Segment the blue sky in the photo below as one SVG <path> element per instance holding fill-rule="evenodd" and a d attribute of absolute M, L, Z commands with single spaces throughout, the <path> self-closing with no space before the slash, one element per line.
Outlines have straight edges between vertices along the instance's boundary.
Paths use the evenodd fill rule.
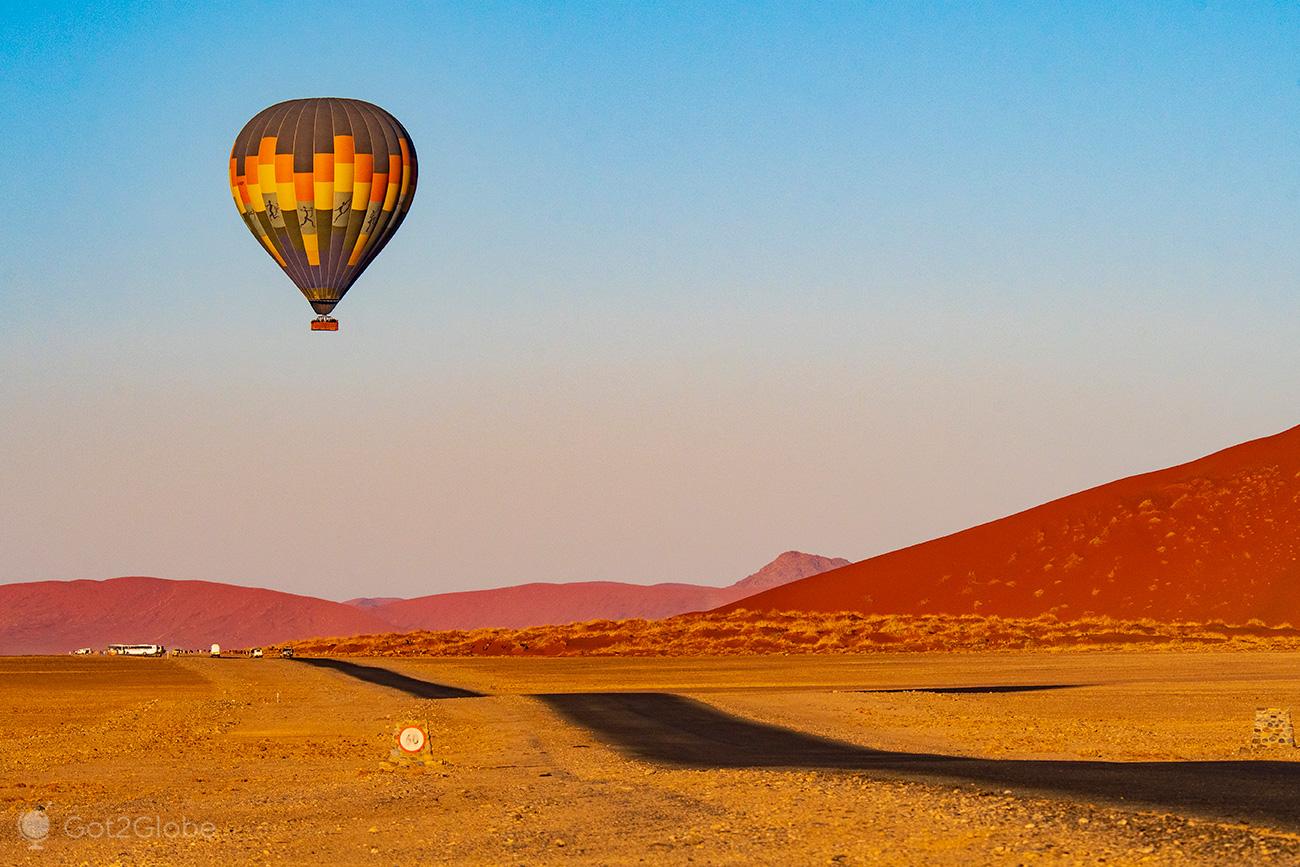
<path fill-rule="evenodd" d="M 0 581 L 144 574 L 229 580 L 334 596 L 430 592 L 540 579 L 732 580 L 790 547 L 858 559 L 1123 475 L 1164 465 L 1299 423 L 1300 11 L 1294 3 L 1152 4 L 405 4 L 360 12 L 353 4 L 117 4 L 0 5 L 0 109 L 8 133 L 0 177 L 12 200 L 0 264 Z M 328 95 L 364 98 L 390 109 L 414 136 L 422 179 L 408 222 L 339 308 L 339 335 L 308 334 L 309 307 L 237 219 L 225 182 L 233 135 L 260 108 L 285 98 Z"/>

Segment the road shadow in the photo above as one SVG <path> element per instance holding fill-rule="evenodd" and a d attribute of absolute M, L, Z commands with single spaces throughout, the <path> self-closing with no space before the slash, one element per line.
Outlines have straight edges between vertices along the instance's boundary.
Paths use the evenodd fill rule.
<path fill-rule="evenodd" d="M 858 690 L 859 693 L 874 694 L 928 693 L 933 694 L 994 694 L 1031 692 L 1080 688 L 1089 685 L 1085 684 L 1035 684 L 1031 685 L 998 685 L 978 686 L 901 688 Z"/>
<path fill-rule="evenodd" d="M 295 657 L 292 661 L 317 667 L 331 669 L 362 681 L 398 690 L 420 698 L 439 699 L 482 697 L 482 693 L 451 686 L 425 681 L 382 668 L 354 663 L 332 658 Z"/>
<path fill-rule="evenodd" d="M 670 766 L 705 769 L 781 769 L 858 771 L 881 777 L 909 778 L 946 784 L 973 783 L 998 789 L 1013 788 L 1021 792 L 1170 810 L 1220 820 L 1252 818 L 1277 826 L 1300 830 L 1300 763 L 1277 761 L 1204 761 L 1138 762 L 1002 760 L 876 750 L 733 716 L 695 700 L 665 693 L 589 693 L 534 696 L 571 723 L 581 726 L 627 756 Z"/>

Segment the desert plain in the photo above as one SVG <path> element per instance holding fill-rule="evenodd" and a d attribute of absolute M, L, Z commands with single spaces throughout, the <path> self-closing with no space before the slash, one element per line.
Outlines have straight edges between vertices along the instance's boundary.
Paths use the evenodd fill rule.
<path fill-rule="evenodd" d="M 1300 859 L 1300 769 L 1295 748 L 1250 748 L 1255 708 L 1300 706 L 1300 653 L 1271 651 L 1059 651 L 661 658 L 500 658 L 320 659 L 24 657 L 0 658 L 0 798 L 7 813 L 0 862 L 25 864 L 800 863 L 1290 863 Z M 415 720 L 429 731 L 429 748 L 415 759 L 393 759 L 397 727 Z M 48 818 L 49 835 L 36 841 L 19 833 L 19 817 L 40 805 Z"/>

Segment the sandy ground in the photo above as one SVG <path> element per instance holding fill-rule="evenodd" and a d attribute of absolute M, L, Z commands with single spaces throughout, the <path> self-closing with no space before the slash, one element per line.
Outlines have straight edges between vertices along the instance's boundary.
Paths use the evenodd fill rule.
<path fill-rule="evenodd" d="M 0 844 L 1 863 L 683 863 L 1228 863 L 1300 861 L 1300 768 L 1295 749 L 1246 751 L 1256 706 L 1300 707 L 1300 654 L 1146 652 L 643 659 L 474 659 L 367 660 L 0 658 L 0 800 L 6 814 Z M 428 764 L 390 761 L 397 726 L 426 720 L 432 736 Z M 19 816 L 43 804 L 50 828 L 38 851 L 19 832 Z"/>

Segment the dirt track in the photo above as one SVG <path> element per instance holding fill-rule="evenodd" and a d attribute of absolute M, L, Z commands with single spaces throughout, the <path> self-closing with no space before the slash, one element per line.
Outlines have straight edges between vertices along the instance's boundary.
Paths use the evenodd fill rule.
<path fill-rule="evenodd" d="M 788 862 L 1151 861 L 1231 862 L 1300 859 L 1300 766 L 1293 751 L 1243 754 L 1255 706 L 1300 706 L 1300 658 L 1292 654 L 1044 654 L 676 659 L 265 660 L 38 658 L 0 660 L 1 798 L 8 814 L 0 858 L 34 863 L 410 862 Z M 428 719 L 436 762 L 428 767 L 386 764 L 398 722 Z M 30 851 L 17 832 L 16 817 L 37 803 L 47 805 L 51 829 L 42 851 Z M 183 821 L 213 823 L 211 833 L 165 837 L 155 829 Z M 122 816 L 144 822 L 111 839 L 90 837 L 97 819 L 120 831 Z"/>

